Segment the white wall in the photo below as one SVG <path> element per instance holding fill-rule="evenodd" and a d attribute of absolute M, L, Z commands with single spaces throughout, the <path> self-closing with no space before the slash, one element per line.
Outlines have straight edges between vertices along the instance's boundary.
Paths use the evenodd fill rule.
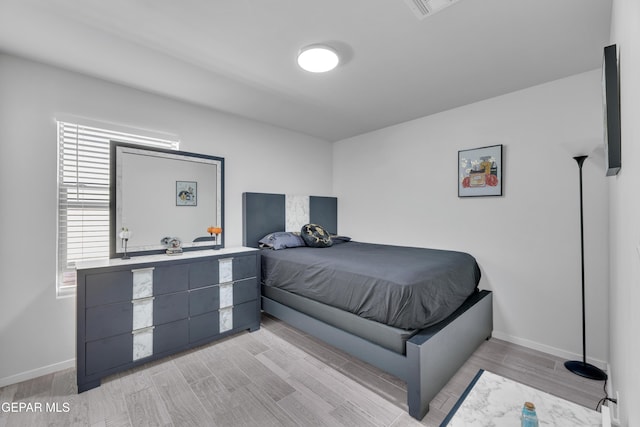
<path fill-rule="evenodd" d="M 483 276 L 480 287 L 494 290 L 494 336 L 569 358 L 582 358 L 580 285 L 579 172 L 573 155 L 590 154 L 584 166 L 584 184 L 587 309 L 587 352 L 591 362 L 604 367 L 608 358 L 608 309 L 607 182 L 604 175 L 600 71 L 586 73 L 462 107 L 335 143 L 333 155 L 334 191 L 339 200 L 339 232 L 357 240 L 467 251 L 477 257 Z M 504 144 L 504 197 L 457 198 L 457 150 Z"/>
<path fill-rule="evenodd" d="M 619 415 L 622 426 L 640 426 L 640 364 L 640 310 L 638 306 L 640 299 L 640 202 L 638 198 L 640 177 L 640 3 L 636 0 L 613 0 L 611 43 L 616 43 L 619 50 L 621 101 L 622 148 L 622 167 L 620 173 L 610 181 L 611 212 L 611 245 L 610 338 L 612 392 L 620 392 Z"/>
<path fill-rule="evenodd" d="M 73 365 L 75 354 L 75 298 L 55 299 L 56 260 L 56 130 L 55 119 L 58 114 L 75 115 L 118 124 L 180 135 L 182 150 L 225 157 L 226 177 L 226 246 L 241 245 L 241 194 L 245 191 L 332 195 L 331 146 L 328 142 L 230 115 L 224 114 L 10 56 L 0 53 L 0 188 L 2 196 L 0 207 L 0 338 L 0 386 Z M 318 166 L 310 169 L 305 161 L 312 150 Z"/>

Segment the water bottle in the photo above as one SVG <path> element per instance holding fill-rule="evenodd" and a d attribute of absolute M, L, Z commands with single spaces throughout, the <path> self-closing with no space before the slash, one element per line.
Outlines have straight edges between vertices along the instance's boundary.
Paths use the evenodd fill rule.
<path fill-rule="evenodd" d="M 537 415 L 535 409 L 535 405 L 530 402 L 525 402 L 522 410 L 521 421 L 521 427 L 538 427 L 539 425 Z"/>

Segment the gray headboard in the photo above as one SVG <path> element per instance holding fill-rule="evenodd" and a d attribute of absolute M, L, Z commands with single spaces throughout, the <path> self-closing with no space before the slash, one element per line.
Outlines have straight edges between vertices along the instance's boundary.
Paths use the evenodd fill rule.
<path fill-rule="evenodd" d="M 287 208 L 286 196 L 282 194 L 258 193 L 243 193 L 243 245 L 249 247 L 258 247 L 260 239 L 271 232 L 284 231 L 286 226 Z M 331 197 L 309 196 L 309 222 L 321 225 L 333 234 L 337 234 L 337 198 Z"/>

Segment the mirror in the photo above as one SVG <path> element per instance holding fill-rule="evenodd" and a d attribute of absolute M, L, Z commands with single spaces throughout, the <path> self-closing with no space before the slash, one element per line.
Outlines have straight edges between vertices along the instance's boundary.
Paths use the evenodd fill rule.
<path fill-rule="evenodd" d="M 183 251 L 224 247 L 224 158 L 179 151 L 161 149 L 113 141 L 111 145 L 110 240 L 110 257 L 115 258 L 127 254 L 138 255 L 164 252 L 174 244 L 170 239 L 177 238 L 182 242 Z M 208 232 L 209 227 L 219 227 L 223 231 L 217 236 Z M 129 238 L 125 241 L 121 237 L 125 229 Z"/>

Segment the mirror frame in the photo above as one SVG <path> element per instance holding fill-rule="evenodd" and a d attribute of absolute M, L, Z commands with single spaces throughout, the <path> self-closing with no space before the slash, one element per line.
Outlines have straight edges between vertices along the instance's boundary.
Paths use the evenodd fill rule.
<path fill-rule="evenodd" d="M 225 248 L 225 227 L 224 222 L 225 200 L 224 182 L 225 176 L 224 161 L 223 157 L 214 156 L 196 153 L 152 147 L 148 146 L 128 143 L 114 140 L 110 145 L 110 177 L 109 206 L 109 258 L 121 258 L 124 252 L 117 252 L 117 247 L 118 241 L 116 229 L 117 220 L 116 215 L 118 210 L 117 201 L 117 193 L 120 189 L 116 173 L 117 169 L 117 147 L 123 147 L 130 148 L 157 153 L 163 153 L 176 158 L 195 158 L 211 160 L 219 162 L 220 170 L 220 182 L 218 188 L 220 199 L 220 205 L 218 209 L 220 213 L 220 217 L 219 224 L 214 224 L 222 228 L 222 232 L 218 238 L 218 244 L 212 245 L 203 244 L 196 246 L 182 247 L 183 251 L 190 251 Z M 127 249 L 127 255 L 136 256 L 154 254 L 161 254 L 166 252 L 166 248 L 159 244 L 157 249 L 147 249 L 143 250 Z"/>

